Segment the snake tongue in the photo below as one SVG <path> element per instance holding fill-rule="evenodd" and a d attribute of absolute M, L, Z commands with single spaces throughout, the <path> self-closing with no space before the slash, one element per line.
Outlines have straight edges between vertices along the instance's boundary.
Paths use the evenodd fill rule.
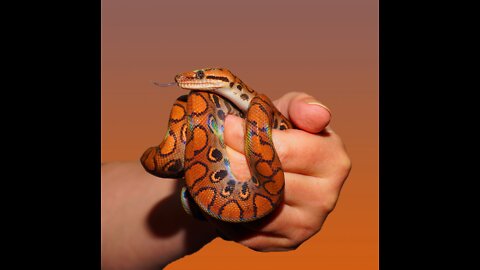
<path fill-rule="evenodd" d="M 173 86 L 177 84 L 176 82 L 163 83 L 155 82 L 157 81 L 153 81 L 151 82 L 157 86 L 162 87 L 166 87 Z"/>
<path fill-rule="evenodd" d="M 166 87 L 173 86 L 177 84 L 176 82 L 160 83 L 156 81 L 153 81 L 151 82 L 157 86 L 162 87 Z"/>

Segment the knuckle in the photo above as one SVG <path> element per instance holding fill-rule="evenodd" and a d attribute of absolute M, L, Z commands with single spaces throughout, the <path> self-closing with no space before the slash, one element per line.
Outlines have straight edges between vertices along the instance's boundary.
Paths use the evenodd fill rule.
<path fill-rule="evenodd" d="M 347 174 L 349 173 L 352 167 L 352 163 L 350 158 L 345 154 L 342 159 L 342 162 L 340 162 L 342 171 L 343 171 Z"/>
<path fill-rule="evenodd" d="M 323 204 L 322 207 L 323 213 L 324 211 L 327 215 L 333 211 L 336 205 L 337 201 L 337 196 L 332 196 L 332 198 L 326 199 Z"/>
<path fill-rule="evenodd" d="M 317 198 L 312 204 L 318 212 L 322 217 L 326 216 L 333 211 L 336 206 L 338 199 L 338 193 L 336 190 L 332 190 L 323 194 L 322 198 Z M 314 231 L 314 233 L 318 230 L 321 225 L 322 224 L 313 224 L 310 228 L 309 226 L 310 231 Z"/>
<path fill-rule="evenodd" d="M 319 231 L 321 226 L 318 225 L 313 223 L 307 223 L 309 224 L 304 224 L 300 226 L 296 229 L 294 234 L 290 237 L 288 239 L 284 247 L 285 249 L 294 250 L 298 249 L 303 243 L 314 235 Z"/>
<path fill-rule="evenodd" d="M 348 155 L 345 151 L 341 151 L 338 155 L 337 157 L 336 166 L 337 170 L 341 176 L 347 176 L 349 173 L 352 167 L 352 163 L 351 160 Z"/>
<path fill-rule="evenodd" d="M 348 174 L 350 172 L 352 165 L 351 159 L 350 158 L 347 152 L 344 144 L 341 139 L 337 136 L 334 136 L 337 138 L 337 142 L 339 145 L 339 149 L 342 149 L 336 153 L 338 153 L 338 159 L 339 169 Z"/>

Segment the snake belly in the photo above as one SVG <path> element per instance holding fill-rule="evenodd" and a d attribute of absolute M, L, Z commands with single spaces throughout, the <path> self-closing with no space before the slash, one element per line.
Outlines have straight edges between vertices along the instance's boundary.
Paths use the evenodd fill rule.
<path fill-rule="evenodd" d="M 212 217 L 227 222 L 246 222 L 259 219 L 270 213 L 282 202 L 285 183 L 283 170 L 272 140 L 272 129 L 284 130 L 292 127 L 291 123 L 276 109 L 268 97 L 256 93 L 250 102 L 246 112 L 242 111 L 226 98 L 211 92 L 201 91 L 191 91 L 188 95 L 179 97 L 173 106 L 170 115 L 167 133 L 161 145 L 148 148 L 141 157 L 141 163 L 148 172 L 161 178 L 185 178 L 185 189 L 189 196 L 202 211 Z M 250 179 L 244 181 L 238 180 L 232 172 L 224 141 L 224 122 L 227 114 L 235 115 L 245 119 L 245 156 L 251 175 Z M 181 201 L 187 212 L 191 212 L 191 202 L 185 199 Z"/>

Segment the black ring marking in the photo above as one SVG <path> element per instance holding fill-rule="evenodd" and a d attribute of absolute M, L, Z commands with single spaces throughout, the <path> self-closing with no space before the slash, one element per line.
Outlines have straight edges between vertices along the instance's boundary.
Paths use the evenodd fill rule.
<path fill-rule="evenodd" d="M 198 125 L 194 127 L 191 133 L 192 135 L 193 136 L 195 129 L 199 128 L 200 129 L 205 133 L 206 140 L 204 145 L 203 145 L 201 149 L 194 150 L 194 156 L 198 155 L 200 153 L 206 148 L 209 143 L 209 137 L 206 129 L 201 125 Z M 194 138 L 193 139 L 194 141 Z"/>
<path fill-rule="evenodd" d="M 161 170 L 166 173 L 170 175 L 173 173 L 182 173 L 183 167 L 182 161 L 179 159 L 173 159 L 175 160 L 171 160 L 162 167 Z M 156 159 L 155 162 L 156 164 Z"/>
<path fill-rule="evenodd" d="M 225 120 L 225 114 L 223 110 L 218 110 L 217 113 L 218 116 L 222 121 Z"/>
<path fill-rule="evenodd" d="M 257 195 L 259 197 L 262 197 L 270 202 L 272 209 L 276 206 L 275 205 L 273 201 L 268 197 L 258 193 L 254 193 L 256 194 L 253 197 L 253 206 L 254 218 L 257 217 L 257 211 L 258 211 L 255 199 L 256 199 Z"/>
<path fill-rule="evenodd" d="M 205 110 L 204 110 L 200 112 L 193 112 L 192 110 L 191 114 L 195 116 L 200 116 L 204 114 L 204 113 L 208 111 L 209 107 L 208 104 L 209 104 L 208 102 L 202 94 L 201 96 L 201 94 L 194 91 L 193 91 L 188 95 L 194 95 L 199 97 L 202 98 L 205 103 L 206 107 L 205 105 Z"/>
<path fill-rule="evenodd" d="M 250 196 L 250 191 L 248 186 L 248 182 L 244 182 L 242 185 L 239 197 L 240 197 L 240 199 L 244 201 L 248 199 Z"/>
<path fill-rule="evenodd" d="M 268 145 L 270 148 L 272 152 L 272 158 L 270 159 L 265 159 L 262 154 L 262 153 L 254 151 L 255 150 L 251 147 L 248 148 L 248 151 L 265 162 L 269 163 L 270 166 L 272 162 L 273 162 L 277 155 L 277 154 L 273 146 L 273 142 L 269 141 L 265 141 L 258 133 L 253 130 L 251 130 L 251 139 L 255 136 L 259 138 L 259 141 L 261 145 Z M 248 123 L 253 125 L 256 126 L 256 122 L 254 121 L 247 120 Z M 263 128 L 260 128 L 257 127 L 261 133 L 267 131 Z"/>
<path fill-rule="evenodd" d="M 155 175 L 156 175 L 156 173 L 159 169 L 157 161 L 155 157 L 157 156 L 159 149 L 159 147 L 157 146 L 149 148 L 145 151 L 141 158 L 141 162 L 143 167 L 149 172 Z M 148 157 L 153 150 L 155 152 L 152 157 L 154 165 L 154 168 L 151 170 L 144 165 L 144 163 L 148 158 Z"/>
<path fill-rule="evenodd" d="M 266 160 L 262 158 L 262 159 L 256 161 L 254 165 L 255 171 L 259 176 L 266 178 L 270 178 L 274 176 L 275 172 L 276 171 L 272 170 L 272 174 L 268 175 L 265 175 L 261 173 L 256 169 L 259 163 L 267 163 L 267 165 L 271 168 L 272 163 L 273 159 L 269 162 Z"/>
<path fill-rule="evenodd" d="M 220 103 L 219 98 L 218 96 L 214 94 L 210 94 L 210 98 L 211 97 L 213 102 L 214 102 L 216 107 L 219 108 L 221 107 Z"/>
<path fill-rule="evenodd" d="M 283 191 L 285 186 L 285 183 L 283 183 L 282 187 L 279 189 L 277 193 L 270 192 L 266 187 L 265 189 L 265 184 L 269 183 L 270 182 L 274 182 L 274 180 L 268 180 L 264 182 L 263 183 L 263 188 L 269 195 L 276 196 L 280 195 Z"/>
<path fill-rule="evenodd" d="M 197 164 L 199 164 L 205 168 L 205 172 L 201 175 L 196 178 L 193 182 L 191 186 L 187 186 L 187 187 L 189 190 L 193 190 L 194 187 L 197 183 L 205 178 L 209 170 L 207 165 L 202 162 L 199 161 L 195 161 L 195 162 L 191 164 L 184 170 L 186 176 L 187 171 L 191 169 L 191 168 Z"/>
<path fill-rule="evenodd" d="M 221 151 L 220 152 L 217 148 L 211 147 L 210 146 L 207 157 L 209 161 L 214 162 L 214 163 L 217 162 L 221 161 L 223 159 L 223 155 Z"/>
<path fill-rule="evenodd" d="M 203 187 L 198 190 L 193 196 L 195 198 L 197 198 L 198 194 L 199 194 L 205 190 L 213 190 L 213 197 L 211 201 L 207 206 L 207 211 L 210 211 L 210 209 L 214 204 L 215 201 L 217 197 L 217 191 L 214 187 L 210 187 L 206 186 L 208 187 Z"/>
<path fill-rule="evenodd" d="M 155 148 L 155 153 L 153 157 L 154 165 L 154 171 L 158 170 L 159 169 L 159 165 L 156 158 L 155 158 L 159 152 L 160 150 L 160 148 L 158 147 Z M 163 172 L 163 169 L 162 170 Z"/>
<path fill-rule="evenodd" d="M 169 136 L 173 137 L 174 142 L 173 144 L 173 148 L 168 153 L 164 154 L 161 153 L 160 146 L 159 149 L 160 151 L 157 153 L 162 157 L 166 157 L 173 153 L 174 153 L 177 148 L 177 137 L 175 133 L 171 130 L 170 129 L 168 130 Z M 165 139 L 164 142 L 166 141 Z"/>
<path fill-rule="evenodd" d="M 256 177 L 252 175 L 251 180 L 250 178 L 251 183 L 252 181 L 256 187 L 259 187 L 260 185 L 260 183 Z"/>
<path fill-rule="evenodd" d="M 227 170 L 218 170 L 216 171 L 211 173 L 209 178 L 212 183 L 217 183 L 224 179 L 228 174 Z"/>
<path fill-rule="evenodd" d="M 235 187 L 236 181 L 232 180 L 229 180 L 224 188 L 220 193 L 221 196 L 226 198 L 232 195 L 234 191 Z"/>
<path fill-rule="evenodd" d="M 185 120 L 186 114 L 187 116 L 186 110 L 183 106 L 183 105 L 178 104 L 174 104 L 171 111 L 173 111 L 173 107 L 178 106 L 176 107 L 180 107 L 183 111 L 183 117 L 180 119 L 176 119 L 170 118 L 169 120 L 169 124 L 172 123 L 177 123 Z"/>
<path fill-rule="evenodd" d="M 255 103 L 260 109 L 261 110 L 262 110 L 269 119 L 273 118 L 274 117 L 273 112 L 271 109 L 272 108 L 268 108 L 271 110 L 267 110 L 263 104 L 259 103 Z M 272 122 L 271 119 L 269 123 L 270 126 L 271 124 L 270 122 Z"/>
<path fill-rule="evenodd" d="M 188 95 L 181 95 L 183 96 L 179 96 L 177 99 L 177 101 L 186 102 L 187 102 L 188 98 Z"/>
<path fill-rule="evenodd" d="M 232 203 L 235 203 L 238 207 L 240 212 L 239 219 L 242 220 L 243 218 L 244 211 L 240 205 L 237 201 L 232 199 L 232 200 L 227 201 L 223 206 L 221 206 L 218 212 L 218 216 L 221 217 L 224 209 L 226 206 Z"/>
<path fill-rule="evenodd" d="M 227 100 L 226 99 L 224 103 L 226 108 L 227 108 L 229 114 L 232 110 L 232 108 L 231 103 Z"/>

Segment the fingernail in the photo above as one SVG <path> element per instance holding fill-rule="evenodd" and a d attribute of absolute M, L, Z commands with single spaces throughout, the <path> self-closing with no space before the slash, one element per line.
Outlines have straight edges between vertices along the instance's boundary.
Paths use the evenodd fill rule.
<path fill-rule="evenodd" d="M 310 98 L 306 100 L 306 103 L 310 105 L 315 105 L 323 107 L 325 109 L 331 114 L 331 110 L 325 105 L 321 103 L 315 99 L 314 98 Z"/>

